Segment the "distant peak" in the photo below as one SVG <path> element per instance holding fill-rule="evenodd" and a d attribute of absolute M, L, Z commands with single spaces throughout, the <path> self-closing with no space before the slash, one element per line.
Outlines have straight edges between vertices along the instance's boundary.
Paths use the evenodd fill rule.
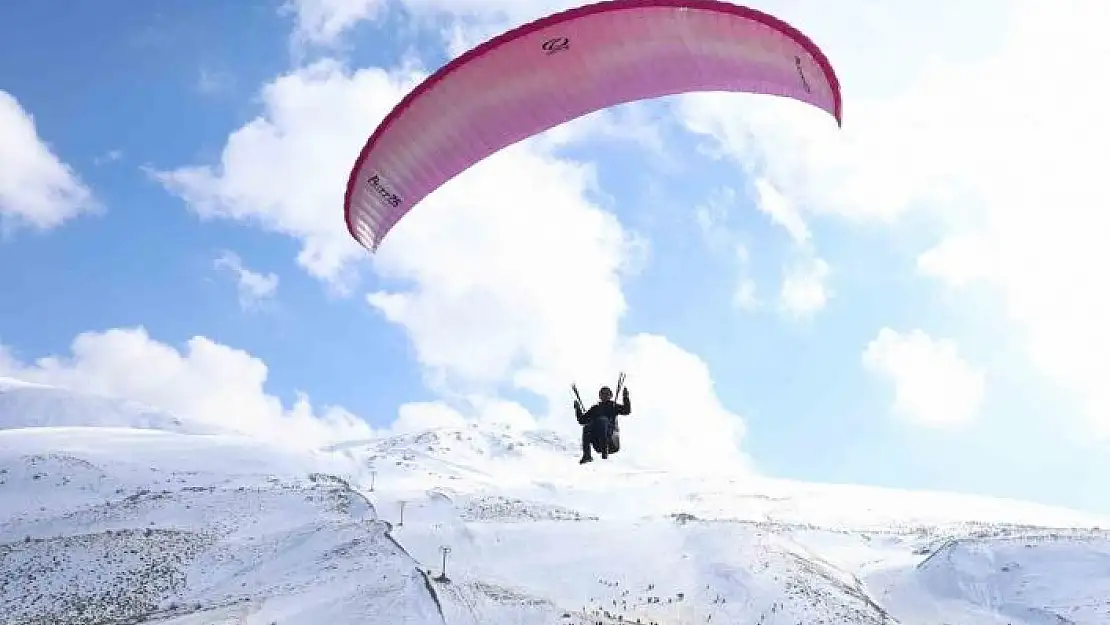
<path fill-rule="evenodd" d="M 158 430 L 188 434 L 214 434 L 224 432 L 216 427 L 184 419 L 171 412 L 129 399 L 83 392 L 45 384 L 32 383 L 8 377 L 0 377 L 0 429 L 15 429 L 39 427 L 117 427 Z"/>

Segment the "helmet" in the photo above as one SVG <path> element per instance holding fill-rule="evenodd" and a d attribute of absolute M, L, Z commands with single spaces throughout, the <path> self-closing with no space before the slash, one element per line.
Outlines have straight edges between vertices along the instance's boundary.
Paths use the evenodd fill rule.
<path fill-rule="evenodd" d="M 607 386 L 602 386 L 599 390 L 599 398 L 604 401 L 611 399 L 613 396 L 612 390 Z"/>

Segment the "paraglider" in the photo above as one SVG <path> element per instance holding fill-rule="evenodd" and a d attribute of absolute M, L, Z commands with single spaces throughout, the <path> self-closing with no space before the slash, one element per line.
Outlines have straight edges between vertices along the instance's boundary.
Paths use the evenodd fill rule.
<path fill-rule="evenodd" d="M 425 197 L 481 160 L 517 142 L 593 112 L 634 101 L 695 92 L 740 92 L 784 97 L 812 105 L 842 123 L 842 102 L 839 82 L 827 57 L 806 35 L 774 16 L 719 0 L 608 0 L 552 14 L 498 35 L 447 63 L 408 93 L 379 124 L 358 155 L 349 176 L 343 204 L 347 230 L 360 245 L 375 253 L 390 230 Z M 620 449 L 616 416 L 631 413 L 626 388 L 620 405 L 604 386 L 598 404 L 585 411 L 576 388 L 575 412 L 583 429 L 583 463 L 589 462 L 591 447 L 606 457 Z"/>
<path fill-rule="evenodd" d="M 625 375 L 621 372 L 617 386 L 617 395 L 622 395 L 622 404 L 617 404 L 614 400 L 614 394 L 608 386 L 602 386 L 599 390 L 599 401 L 586 411 L 576 385 L 572 384 L 571 388 L 575 396 L 574 407 L 578 423 L 582 426 L 582 457 L 579 463 L 584 464 L 592 461 L 591 449 L 600 453 L 603 459 L 607 459 L 610 454 L 618 452 L 620 448 L 618 415 L 631 415 L 631 408 L 628 389 L 624 385 Z"/>
<path fill-rule="evenodd" d="M 745 92 L 786 97 L 813 105 L 843 122 L 839 82 L 828 59 L 808 37 L 776 17 L 748 8 L 716 0 L 609 0 L 552 14 L 498 35 L 449 62 L 408 93 L 384 119 L 363 146 L 349 177 L 343 206 L 348 230 L 354 239 L 373 253 L 397 222 L 430 193 L 476 163 L 507 146 L 592 112 L 629 102 L 699 91 Z"/>

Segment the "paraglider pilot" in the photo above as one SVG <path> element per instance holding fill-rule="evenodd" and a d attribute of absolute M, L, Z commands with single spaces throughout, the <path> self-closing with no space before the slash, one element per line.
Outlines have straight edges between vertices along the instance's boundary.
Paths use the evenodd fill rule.
<path fill-rule="evenodd" d="M 582 437 L 582 446 L 583 454 L 580 465 L 592 461 L 591 448 L 601 453 L 602 459 L 607 459 L 609 454 L 619 451 L 619 429 L 617 421 L 617 415 L 629 415 L 631 410 L 628 389 L 624 388 L 622 394 L 623 403 L 617 404 L 613 399 L 612 389 L 604 385 L 599 391 L 599 402 L 584 412 L 581 403 L 576 400 L 574 406 L 578 423 L 583 426 Z"/>

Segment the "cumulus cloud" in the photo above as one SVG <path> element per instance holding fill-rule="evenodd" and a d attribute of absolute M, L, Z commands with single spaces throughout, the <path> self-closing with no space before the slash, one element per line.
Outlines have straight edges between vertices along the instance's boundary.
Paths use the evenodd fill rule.
<path fill-rule="evenodd" d="M 1096 0 L 1070 0 L 1049 4 L 1034 1 L 969 3 L 950 1 L 929 4 L 928 12 L 910 4 L 879 9 L 866 2 L 850 2 L 835 14 L 791 2 L 769 0 L 764 7 L 804 29 L 824 48 L 839 71 L 845 94 L 845 125 L 841 132 L 821 111 L 780 99 L 706 94 L 682 98 L 678 111 L 688 129 L 704 137 L 711 151 L 768 180 L 806 212 L 866 224 L 894 224 L 910 215 L 940 234 L 935 246 L 920 254 L 920 272 L 954 288 L 986 288 L 999 295 L 1015 327 L 1008 335 L 1024 349 L 1030 364 L 1083 404 L 1092 432 L 1110 437 L 1110 388 L 1104 381 L 1110 366 L 1110 297 L 1107 287 L 1110 188 L 1104 184 L 1110 121 L 1104 112 L 1104 84 L 1091 78 L 1092 65 L 1075 60 L 1107 58 L 1110 44 L 1103 31 L 1110 20 L 1110 4 Z M 958 308 L 972 298 L 956 299 L 952 303 Z"/>
<path fill-rule="evenodd" d="M 480 395 L 474 395 L 455 399 L 454 405 L 442 400 L 409 403 L 401 406 L 397 418 L 384 433 L 389 434 L 402 434 L 419 432 L 435 428 L 462 429 L 473 423 L 478 423 L 491 427 L 505 427 L 524 430 L 534 429 L 539 426 L 534 416 L 518 403 L 500 398 Z"/>
<path fill-rule="evenodd" d="M 52 229 L 79 215 L 100 210 L 91 191 L 78 177 L 71 168 L 60 160 L 40 137 L 33 118 L 10 93 L 0 90 L 0 156 L 0 221 L 6 230 L 21 227 L 28 227 L 43 231 Z"/>
<path fill-rule="evenodd" d="M 459 411 L 442 401 L 414 402 L 402 405 L 399 410 L 398 416 L 391 426 L 387 434 L 401 434 L 416 433 L 430 429 L 444 428 L 459 429 L 467 426 L 467 420 Z"/>
<path fill-rule="evenodd" d="M 305 42 L 320 45 L 334 45 L 346 31 L 359 22 L 375 17 L 385 4 L 384 0 L 290 0 L 283 6 L 294 13 L 296 23 L 294 37 Z"/>
<path fill-rule="evenodd" d="M 951 198 L 947 187 L 938 187 L 953 170 L 942 156 L 952 143 L 941 146 L 938 137 L 960 133 L 944 126 L 949 109 L 963 104 L 963 96 L 938 82 L 951 68 L 931 68 L 928 61 L 944 59 L 952 51 L 967 47 L 962 40 L 943 35 L 966 32 L 968 21 L 981 17 L 999 25 L 998 14 L 979 10 L 979 6 L 958 18 L 940 19 L 963 7 L 953 2 L 936 4 L 936 14 L 925 14 L 916 6 L 877 9 L 863 0 L 854 0 L 834 14 L 787 1 L 769 0 L 761 8 L 787 20 L 811 36 L 829 56 L 838 73 L 845 99 L 844 129 L 840 129 L 827 113 L 793 100 L 748 94 L 697 93 L 677 98 L 676 112 L 686 129 L 705 140 L 703 152 L 735 161 L 745 172 L 774 186 L 782 195 L 805 212 L 816 215 L 829 215 L 857 222 L 891 223 L 928 201 Z M 989 41 L 992 27 L 979 23 L 969 41 Z"/>
<path fill-rule="evenodd" d="M 568 374 L 607 355 L 615 344 L 619 318 L 626 306 L 618 279 L 632 253 L 633 241 L 611 214 L 601 211 L 584 197 L 594 188 L 592 168 L 542 154 L 527 143 L 504 150 L 442 187 L 396 228 L 376 259 L 381 275 L 414 285 L 401 291 L 380 291 L 369 295 L 369 302 L 390 320 L 408 328 L 421 363 L 459 377 L 462 382 L 491 383 L 506 379 L 516 369 L 524 372 L 519 384 L 537 392 L 564 387 Z"/>
<path fill-rule="evenodd" d="M 275 273 L 262 274 L 252 271 L 244 266 L 240 257 L 233 252 L 225 251 L 220 254 L 214 262 L 214 266 L 217 270 L 226 271 L 233 275 L 236 281 L 240 305 L 244 310 L 254 309 L 265 300 L 271 299 L 275 295 L 279 282 L 279 277 Z"/>
<path fill-rule="evenodd" d="M 171 411 L 184 418 L 240 432 L 250 436 L 292 446 L 318 446 L 337 441 L 369 437 L 373 433 L 368 425 L 341 407 L 314 408 L 306 395 L 300 393 L 292 406 L 285 407 L 280 399 L 267 393 L 264 387 L 268 373 L 265 363 L 247 353 L 200 336 L 190 339 L 181 350 L 151 338 L 143 328 L 118 328 L 100 332 L 89 332 L 78 335 L 71 344 L 71 355 L 45 357 L 29 363 L 20 362 L 0 345 L 0 374 L 28 381 L 49 384 L 76 391 L 128 398 Z"/>
<path fill-rule="evenodd" d="M 1110 234 L 1110 190 L 1103 181 L 1109 160 L 1105 147 L 1110 141 L 1110 122 L 1098 101 L 1105 96 L 1103 87 L 1090 81 L 1089 67 L 1073 59 L 1107 58 L 1110 46 L 1101 29 L 1110 21 L 1110 4 L 1072 1 L 1056 5 L 1022 4 L 1015 14 L 1009 39 L 989 59 L 950 77 L 946 88 L 974 96 L 974 105 L 962 111 L 952 107 L 945 111 L 949 140 L 957 128 L 972 129 L 953 156 L 965 177 L 959 180 L 975 194 L 974 217 L 953 225 L 937 245 L 918 258 L 921 270 L 953 287 L 985 287 L 1000 293 L 1012 320 L 1024 331 L 1012 333 L 1021 339 L 1032 364 L 1070 394 L 1081 407 L 1094 435 L 1110 438 L 1110 387 L 1106 383 L 1106 371 L 1110 371 L 1110 291 L 1106 267 L 1110 267 L 1110 249 L 1104 244 Z M 1028 75 L 1038 76 L 1038 87 L 1012 99 L 1001 90 Z"/>
<path fill-rule="evenodd" d="M 628 374 L 627 384 L 632 391 L 633 416 L 621 418 L 621 428 L 642 443 L 620 451 L 630 459 L 650 465 L 671 467 L 676 470 L 738 472 L 752 469 L 750 458 L 739 450 L 746 430 L 742 417 L 724 407 L 717 397 L 711 373 L 704 361 L 660 335 L 639 334 L 624 339 L 618 353 L 618 366 Z M 608 381 L 597 378 L 597 385 Z"/>
<path fill-rule="evenodd" d="M 725 408 L 716 396 L 711 375 L 704 361 L 659 335 L 640 334 L 621 338 L 613 353 L 613 369 L 625 370 L 633 408 L 632 416 L 621 417 L 621 429 L 627 440 L 637 442 L 625 446 L 620 453 L 623 461 L 635 466 L 664 467 L 678 472 L 698 474 L 744 473 L 754 470 L 750 458 L 740 451 L 746 430 L 741 416 Z M 453 397 L 450 402 L 442 400 L 408 404 L 401 407 L 398 418 L 385 433 L 410 433 L 432 428 L 461 428 L 474 422 L 487 426 L 526 429 L 540 427 L 557 431 L 576 441 L 580 431 L 571 417 L 568 389 L 564 388 L 549 414 L 537 417 L 517 402 L 500 397 L 480 394 Z M 606 373 L 577 378 L 585 402 L 595 401 L 597 389 L 603 384 L 613 387 L 617 381 Z"/>
<path fill-rule="evenodd" d="M 896 412 L 912 422 L 931 427 L 951 427 L 965 424 L 976 417 L 984 395 L 985 375 L 961 358 L 954 340 L 946 339 L 934 339 L 920 329 L 902 334 L 885 326 L 863 351 L 862 362 L 868 370 L 888 380 L 893 384 L 895 397 L 894 406 Z"/>
<path fill-rule="evenodd" d="M 348 74 L 340 62 L 324 60 L 282 76 L 264 87 L 261 96 L 265 112 L 230 135 L 217 165 L 198 165 L 154 172 L 154 176 L 181 198 L 203 219 L 229 219 L 258 224 L 265 229 L 294 237 L 302 243 L 297 262 L 312 275 L 325 280 L 344 293 L 351 287 L 353 263 L 367 256 L 348 234 L 341 216 L 347 177 L 358 153 L 378 122 L 422 76 L 404 69 L 393 72 L 372 68 Z"/>

